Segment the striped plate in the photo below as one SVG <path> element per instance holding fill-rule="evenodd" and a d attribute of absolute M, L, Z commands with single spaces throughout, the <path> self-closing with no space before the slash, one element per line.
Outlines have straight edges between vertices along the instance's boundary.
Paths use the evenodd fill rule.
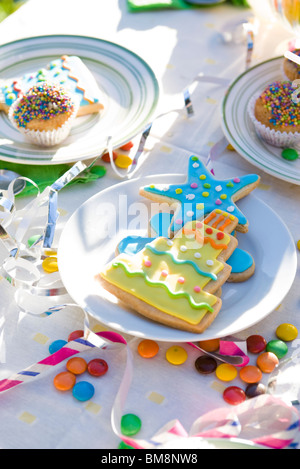
<path fill-rule="evenodd" d="M 222 125 L 224 134 L 228 140 L 240 155 L 255 166 L 277 178 L 295 184 L 300 185 L 300 159 L 293 161 L 284 160 L 281 156 L 281 149 L 272 146 L 265 143 L 257 136 L 252 123 L 247 113 L 247 109 L 248 103 L 252 96 L 260 92 L 271 83 L 277 80 L 283 80 L 282 69 L 283 57 L 277 57 L 257 65 L 240 75 L 231 85 L 223 101 L 222 108 Z"/>
<path fill-rule="evenodd" d="M 22 39 L 0 46 L 0 78 L 13 78 L 44 67 L 52 60 L 65 54 L 79 56 L 93 74 L 103 94 L 105 110 L 100 114 L 94 114 L 77 118 L 70 135 L 58 148 L 41 148 L 27 143 L 19 132 L 13 128 L 4 112 L 0 112 L 0 159 L 11 162 L 29 164 L 55 164 L 73 162 L 95 157 L 105 149 L 108 136 L 112 136 L 112 143 L 115 148 L 125 143 L 144 130 L 155 110 L 158 101 L 159 91 L 158 83 L 153 72 L 144 60 L 131 51 L 116 44 L 96 38 L 68 35 L 55 35 Z"/>

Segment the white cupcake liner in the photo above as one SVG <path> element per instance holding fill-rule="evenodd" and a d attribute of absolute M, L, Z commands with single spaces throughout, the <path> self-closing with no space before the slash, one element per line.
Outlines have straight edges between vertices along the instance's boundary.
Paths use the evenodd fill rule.
<path fill-rule="evenodd" d="M 300 132 L 285 132 L 277 131 L 266 126 L 256 119 L 255 114 L 255 106 L 256 102 L 260 95 L 260 94 L 255 95 L 257 96 L 253 96 L 251 100 L 249 101 L 247 110 L 256 132 L 260 138 L 261 138 L 267 143 L 274 146 L 282 148 L 292 148 L 299 147 L 300 141 Z"/>
<path fill-rule="evenodd" d="M 27 140 L 32 143 L 39 146 L 47 147 L 54 146 L 60 143 L 66 139 L 70 133 L 73 122 L 75 119 L 78 111 L 79 105 L 76 101 L 73 101 L 73 111 L 72 113 L 62 126 L 56 129 L 47 131 L 29 130 L 23 127 L 19 127 L 16 122 L 14 118 L 14 112 L 20 101 L 23 97 L 20 97 L 11 105 L 9 111 L 8 116 L 10 121 L 17 130 L 22 133 Z"/>

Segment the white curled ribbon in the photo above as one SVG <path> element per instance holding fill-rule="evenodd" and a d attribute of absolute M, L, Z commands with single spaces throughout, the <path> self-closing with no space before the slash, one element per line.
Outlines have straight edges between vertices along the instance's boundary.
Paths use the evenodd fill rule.
<path fill-rule="evenodd" d="M 83 311 L 85 316 L 84 323 L 84 336 L 68 342 L 62 348 L 38 362 L 21 371 L 10 376 L 9 378 L 0 380 L 0 394 L 6 392 L 31 381 L 50 371 L 59 364 L 77 354 L 82 353 L 93 348 L 104 349 L 117 349 L 120 345 L 126 348 L 126 363 L 122 380 L 115 398 L 111 414 L 111 424 L 114 432 L 121 439 L 123 438 L 121 430 L 121 420 L 125 404 L 132 380 L 133 374 L 133 360 L 131 350 L 125 339 L 118 333 L 111 331 L 104 331 L 97 333 L 93 332 L 90 327 L 88 317 L 85 311 Z M 75 304 L 65 304 L 55 309 L 60 310 L 67 306 L 80 307 Z"/>

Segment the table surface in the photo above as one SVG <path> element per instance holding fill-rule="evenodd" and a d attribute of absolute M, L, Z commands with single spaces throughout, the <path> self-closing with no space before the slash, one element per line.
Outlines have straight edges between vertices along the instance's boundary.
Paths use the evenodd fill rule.
<path fill-rule="evenodd" d="M 245 70 L 245 44 L 223 43 L 218 32 L 228 23 L 241 20 L 247 12 L 229 5 L 201 9 L 128 13 L 125 0 L 88 0 L 84 2 L 75 0 L 29 0 L 23 7 L 0 25 L 0 44 L 25 37 L 58 34 L 74 34 L 91 36 L 115 42 L 137 53 L 150 65 L 157 77 L 161 91 L 158 113 L 182 107 L 182 90 L 193 82 L 194 78 L 200 73 L 233 79 Z M 109 371 L 104 377 L 92 380 L 96 390 L 92 400 L 84 403 L 75 400 L 69 392 L 61 393 L 53 387 L 53 377 L 65 369 L 65 363 L 59 364 L 41 376 L 1 395 L 0 416 L 0 447 L 5 449 L 28 448 L 56 449 L 60 448 L 109 449 L 117 448 L 121 440 L 111 425 L 111 413 L 125 369 L 126 355 L 124 346 L 113 350 L 93 350 L 79 354 L 86 359 L 103 358 L 109 363 Z M 171 365 L 165 358 L 165 351 L 173 344 L 161 342 L 158 356 L 148 361 L 137 354 L 138 338 L 127 336 L 126 340 L 132 353 L 133 367 L 133 379 L 123 409 L 124 413 L 132 413 L 140 416 L 142 427 L 137 438 L 148 440 L 165 424 L 177 418 L 188 432 L 195 419 L 214 409 L 229 407 L 223 400 L 222 393 L 227 384 L 218 380 L 215 375 L 201 376 L 195 371 L 194 364 L 199 352 L 186 344 L 181 344 L 188 353 L 188 360 L 181 366 Z M 196 115 L 189 120 L 184 114 L 170 115 L 159 123 L 154 123 L 145 151 L 146 158 L 137 175 L 183 173 L 189 154 L 196 154 L 205 160 L 211 147 L 222 136 L 220 106 L 225 89 L 198 84 L 192 96 Z M 20 313 L 14 299 L 14 288 L 3 279 L 0 283 L 0 377 L 4 379 L 47 357 L 49 344 L 58 339 L 66 340 L 70 332 L 83 328 L 84 317 L 81 310 L 71 306 L 46 318 Z M 296 243 L 300 236 L 299 210 L 300 187 L 274 178 L 249 164 L 237 152 L 226 149 L 216 163 L 216 170 L 225 177 L 255 172 L 261 176 L 261 184 L 254 194 L 270 206 L 283 220 Z M 285 321 L 300 328 L 299 309 L 300 274 L 298 269 L 295 280 L 289 293 L 278 308 L 262 321 L 236 335 L 244 340 L 251 334 L 262 334 L 268 341 L 274 338 L 276 327 Z M 98 192 L 121 181 L 108 166 L 107 173 L 103 178 L 88 184 L 71 186 L 61 191 L 58 200 L 60 216 L 58 226 L 59 234 L 73 212 L 84 202 Z M 276 24 L 259 29 L 255 42 L 253 64 L 278 54 L 273 41 L 275 34 L 278 45 L 290 35 Z M 16 201 L 18 209 L 25 206 L 29 201 L 21 198 Z M 297 349 L 296 341 L 289 344 L 289 356 Z M 92 319 L 94 330 L 101 330 L 101 325 Z M 241 380 L 237 378 L 232 384 L 243 386 Z"/>

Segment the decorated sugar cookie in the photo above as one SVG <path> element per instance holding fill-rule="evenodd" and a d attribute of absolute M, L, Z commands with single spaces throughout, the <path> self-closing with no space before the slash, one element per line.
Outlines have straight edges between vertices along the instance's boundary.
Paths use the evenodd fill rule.
<path fill-rule="evenodd" d="M 35 85 L 39 84 L 46 81 L 52 84 L 61 85 L 78 100 L 80 105 L 77 116 L 98 112 L 103 108 L 101 92 L 93 75 L 79 57 L 63 55 L 62 57 L 52 61 L 47 65 L 39 70 L 31 73 L 27 73 L 22 76 L 17 78 L 4 80 L 0 82 L 0 110 L 8 112 L 10 107 L 15 100 Z"/>
<path fill-rule="evenodd" d="M 238 220 L 235 216 L 217 209 L 214 221 L 210 219 L 205 223 L 195 220 L 188 223 L 171 239 L 164 237 L 159 237 L 145 244 L 143 248 L 132 254 L 121 253 L 111 262 L 104 269 L 97 277 L 103 287 L 137 312 L 150 319 L 168 326 L 196 333 L 202 333 L 214 320 L 221 308 L 222 301 L 216 294 L 230 275 L 231 267 L 225 263 L 237 246 L 237 239 L 230 234 L 236 227 Z"/>
<path fill-rule="evenodd" d="M 145 197 L 155 202 L 162 203 L 166 202 L 171 205 L 175 204 L 176 207 L 173 219 L 170 226 L 169 236 L 171 236 L 179 230 L 189 221 L 195 219 L 200 219 L 217 208 L 227 212 L 235 216 L 238 220 L 237 231 L 244 232 L 248 232 L 248 222 L 246 217 L 236 206 L 235 202 L 248 194 L 258 186 L 260 180 L 259 176 L 254 174 L 223 180 L 217 180 L 205 166 L 196 156 L 191 156 L 189 160 L 189 165 L 187 181 L 182 184 L 161 185 L 153 184 L 140 188 L 140 194 Z"/>
<path fill-rule="evenodd" d="M 145 247 L 145 245 L 152 241 L 159 236 L 168 237 L 169 227 L 173 217 L 169 212 L 163 212 L 155 214 L 150 220 L 149 225 L 151 237 L 132 236 L 132 235 L 126 237 L 121 240 L 117 247 L 117 253 L 125 253 L 130 255 L 134 255 Z M 237 283 L 246 281 L 255 273 L 255 263 L 253 258 L 250 253 L 240 248 L 236 248 L 231 256 L 228 258 L 227 263 L 231 268 L 231 273 L 227 280 L 227 282 Z"/>

